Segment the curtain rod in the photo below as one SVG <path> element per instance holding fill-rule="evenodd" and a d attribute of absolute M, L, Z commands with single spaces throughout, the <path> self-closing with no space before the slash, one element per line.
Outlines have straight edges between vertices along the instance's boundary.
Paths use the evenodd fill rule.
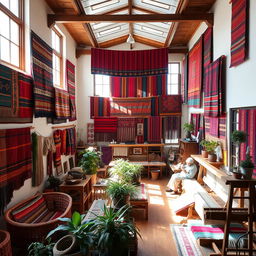
<path fill-rule="evenodd" d="M 77 126 L 74 124 L 70 125 L 66 125 L 60 126 L 52 126 L 52 129 L 67 128 L 72 128 Z"/>

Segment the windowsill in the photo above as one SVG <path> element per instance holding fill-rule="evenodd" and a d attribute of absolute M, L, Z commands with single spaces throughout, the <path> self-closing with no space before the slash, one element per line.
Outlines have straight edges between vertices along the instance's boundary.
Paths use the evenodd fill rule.
<path fill-rule="evenodd" d="M 27 72 L 15 66 L 14 66 L 11 64 L 2 60 L 0 60 L 0 64 L 5 66 L 16 71 L 24 74 L 27 75 L 31 76 L 32 75 Z"/>

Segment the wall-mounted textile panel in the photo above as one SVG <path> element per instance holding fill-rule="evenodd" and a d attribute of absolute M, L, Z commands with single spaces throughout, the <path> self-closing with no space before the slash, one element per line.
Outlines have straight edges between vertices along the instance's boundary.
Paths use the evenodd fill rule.
<path fill-rule="evenodd" d="M 182 109 L 182 100 L 181 95 L 165 95 L 167 96 L 163 96 L 159 97 L 159 111 L 160 115 L 171 115 L 176 114 L 181 115 Z"/>
<path fill-rule="evenodd" d="M 117 141 L 120 142 L 134 141 L 136 136 L 136 119 L 134 118 L 118 118 L 117 131 Z"/>
<path fill-rule="evenodd" d="M 117 118 L 97 118 L 95 119 L 94 120 L 94 137 L 96 142 L 99 141 L 107 141 L 109 142 L 117 139 Z"/>
<path fill-rule="evenodd" d="M 110 98 L 106 97 L 90 97 L 90 115 L 91 119 L 101 117 L 109 117 L 110 115 Z"/>
<path fill-rule="evenodd" d="M 162 139 L 162 118 L 159 116 L 153 116 L 148 118 L 148 123 L 147 127 L 148 131 L 147 140 L 149 143 L 160 143 Z"/>
<path fill-rule="evenodd" d="M 68 92 L 64 90 L 56 88 L 55 89 L 55 114 L 57 119 L 66 119 L 70 118 L 70 97 Z"/>
<path fill-rule="evenodd" d="M 170 142 L 174 140 L 176 140 L 180 138 L 181 136 L 181 116 L 170 116 L 168 117 L 163 117 L 163 137 L 165 141 L 165 143 Z"/>
<path fill-rule="evenodd" d="M 159 75 L 168 73 L 168 49 L 166 48 L 157 49 L 149 50 L 129 51 L 109 50 L 102 49 L 96 48 L 91 48 L 91 74 L 99 74 L 113 76 L 129 77 L 142 76 Z"/>

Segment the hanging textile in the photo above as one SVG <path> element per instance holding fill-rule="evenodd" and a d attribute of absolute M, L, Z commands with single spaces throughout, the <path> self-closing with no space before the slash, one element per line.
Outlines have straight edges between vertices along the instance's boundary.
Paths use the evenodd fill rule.
<path fill-rule="evenodd" d="M 110 99 L 107 97 L 90 97 L 90 115 L 91 119 L 101 117 L 106 117 L 110 116 Z"/>
<path fill-rule="evenodd" d="M 53 136 L 56 150 L 54 154 L 54 164 L 56 168 L 57 175 L 60 175 L 62 173 L 61 162 L 61 130 L 56 130 L 53 132 Z"/>
<path fill-rule="evenodd" d="M 114 97 L 148 97 L 162 95 L 166 95 L 167 91 L 167 75 L 157 75 L 159 76 L 155 76 L 133 77 L 111 77 L 110 82 L 110 86 L 111 96 Z"/>
<path fill-rule="evenodd" d="M 120 117 L 125 117 L 129 116 L 136 117 L 141 117 L 145 116 L 146 117 L 151 115 L 151 98 L 112 98 L 110 102 L 110 114 L 111 116 Z"/>
<path fill-rule="evenodd" d="M 76 129 L 74 128 L 68 128 L 70 129 L 66 129 L 66 155 L 70 155 L 71 153 L 71 155 L 75 154 L 76 150 Z"/>
<path fill-rule="evenodd" d="M 200 39 L 195 45 L 189 53 L 189 60 L 188 83 L 188 104 L 191 108 L 192 107 L 200 108 L 201 104 L 201 99 L 202 79 L 202 55 L 203 45 L 202 38 L 200 38 Z"/>
<path fill-rule="evenodd" d="M 181 83 L 181 91 L 182 99 L 182 103 L 187 103 L 188 97 L 188 55 L 185 55 L 185 56 L 182 61 L 182 66 Z"/>
<path fill-rule="evenodd" d="M 117 118 L 97 118 L 95 119 L 94 120 L 94 132 L 101 133 L 116 133 L 117 131 Z"/>
<path fill-rule="evenodd" d="M 204 123 L 205 127 L 205 135 L 211 134 L 210 133 L 210 118 L 208 117 L 204 117 L 204 121 L 205 125 Z"/>
<path fill-rule="evenodd" d="M 168 74 L 168 49 L 166 48 L 149 50 L 131 51 L 108 50 L 96 48 L 91 48 L 91 74 L 100 74 L 104 75 L 128 77 L 157 75 L 164 74 Z"/>
<path fill-rule="evenodd" d="M 65 129 L 61 130 L 60 129 L 61 144 L 61 155 L 67 155 L 67 130 Z"/>
<path fill-rule="evenodd" d="M 18 190 L 24 183 L 24 181 L 32 176 L 32 166 L 31 141 L 30 128 L 21 128 L 17 129 L 10 129 L 0 130 L 0 189 L 0 214 L 3 214 L 4 209 L 11 200 L 14 190 Z"/>
<path fill-rule="evenodd" d="M 256 124 L 256 110 L 255 108 L 253 109 L 239 109 L 239 130 L 246 132 L 248 136 L 247 139 L 246 143 L 242 143 L 240 147 L 240 160 L 245 160 L 247 147 L 251 148 L 250 149 L 250 154 L 252 157 L 252 161 L 254 164 L 255 168 L 253 172 L 253 178 L 256 178 Z"/>
<path fill-rule="evenodd" d="M 151 100 L 151 116 L 158 116 L 159 114 L 159 97 L 152 97 Z"/>
<path fill-rule="evenodd" d="M 224 74 L 225 64 L 225 56 L 222 56 L 208 66 L 205 73 L 205 78 L 204 101 L 204 110 L 205 116 L 214 117 L 216 117 L 221 116 L 224 112 L 225 108 L 224 103 L 225 105 L 225 78 Z"/>
<path fill-rule="evenodd" d="M 203 62 L 204 70 L 206 69 L 208 65 L 212 62 L 213 52 L 213 29 L 212 27 L 208 27 L 206 31 L 204 32 L 203 37 Z"/>
<path fill-rule="evenodd" d="M 70 102 L 70 116 L 69 120 L 71 121 L 75 121 L 76 119 L 76 96 L 75 79 L 75 65 L 74 65 L 68 60 L 66 60 L 66 75 L 67 89 L 69 94 Z"/>
<path fill-rule="evenodd" d="M 136 119 L 134 118 L 118 118 L 117 125 L 117 141 L 120 142 L 130 142 L 135 140 L 136 132 Z"/>
<path fill-rule="evenodd" d="M 170 143 L 173 141 L 177 141 L 181 136 L 181 116 L 171 116 L 169 117 L 163 117 L 163 136 L 165 143 Z"/>
<path fill-rule="evenodd" d="M 43 157 L 43 137 L 38 135 L 34 132 L 32 133 L 32 137 L 33 161 L 32 180 L 32 186 L 34 187 L 38 186 L 43 182 L 44 176 Z"/>
<path fill-rule="evenodd" d="M 138 144 L 143 144 L 144 142 L 145 127 L 146 128 L 144 125 L 144 119 L 142 118 L 136 118 L 136 140 Z"/>
<path fill-rule="evenodd" d="M 148 126 L 149 128 L 148 124 L 148 120 L 146 117 L 144 120 L 144 142 L 148 142 Z"/>
<path fill-rule="evenodd" d="M 69 93 L 61 89 L 55 88 L 55 110 L 56 118 L 61 120 L 70 118 L 70 104 Z"/>
<path fill-rule="evenodd" d="M 159 99 L 159 109 L 160 115 L 168 115 L 177 114 L 181 115 L 182 109 L 181 95 L 168 95 L 164 96 L 160 96 Z"/>
<path fill-rule="evenodd" d="M 225 140 L 226 140 L 226 123 L 227 119 L 226 121 L 226 116 L 221 116 L 223 117 L 219 117 L 219 138 Z"/>
<path fill-rule="evenodd" d="M 249 1 L 247 0 L 232 0 L 232 11 L 231 34 L 231 62 L 230 67 L 238 66 L 238 65 L 242 63 L 248 58 L 249 28 Z"/>
<path fill-rule="evenodd" d="M 47 159 L 47 174 L 50 176 L 54 175 L 53 174 L 53 169 L 52 165 L 53 159 L 53 153 L 57 152 L 56 151 L 56 149 L 54 141 L 52 136 L 48 137 L 45 137 L 44 139 L 43 154 L 46 155 Z"/>
<path fill-rule="evenodd" d="M 209 133 L 211 136 L 216 137 L 218 138 L 219 136 L 219 119 L 220 118 L 216 117 L 217 118 L 213 117 L 208 118 L 210 119 L 210 128 Z"/>
<path fill-rule="evenodd" d="M 191 113 L 190 123 L 193 124 L 194 128 L 193 135 L 196 136 L 197 136 L 198 132 L 199 132 L 200 124 L 200 120 L 201 114 L 199 113 L 193 113 L 192 115 Z"/>
<path fill-rule="evenodd" d="M 34 83 L 34 97 L 35 117 L 54 117 L 54 92 L 53 81 L 52 64 L 53 66 L 52 59 L 52 48 L 47 44 L 38 36 L 32 31 L 31 32 L 32 56 L 32 68 Z"/>
<path fill-rule="evenodd" d="M 160 143 L 162 138 L 162 120 L 160 116 L 155 116 L 153 117 L 149 117 L 148 120 L 148 142 L 151 143 Z"/>
<path fill-rule="evenodd" d="M 112 160 L 112 148 L 108 146 L 101 146 L 102 158 L 101 156 L 102 160 L 102 163 L 103 161 L 104 165 L 109 165 L 109 164 Z"/>
<path fill-rule="evenodd" d="M 87 123 L 87 144 L 89 145 L 93 145 L 94 143 L 94 123 Z"/>

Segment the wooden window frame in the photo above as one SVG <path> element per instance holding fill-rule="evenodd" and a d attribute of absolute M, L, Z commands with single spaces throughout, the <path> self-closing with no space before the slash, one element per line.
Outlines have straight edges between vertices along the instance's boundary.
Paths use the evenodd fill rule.
<path fill-rule="evenodd" d="M 93 95 L 95 96 L 102 97 L 106 97 L 104 96 L 96 95 L 96 75 L 101 75 L 99 74 L 94 74 L 93 77 L 93 85 L 94 83 L 93 90 L 94 90 Z M 109 76 L 109 96 L 107 97 L 111 97 L 111 81 Z"/>
<path fill-rule="evenodd" d="M 16 66 L 10 63 L 0 59 L 0 62 L 12 68 L 19 69 L 23 71 L 25 70 L 25 28 L 24 19 L 25 13 L 24 0 L 19 0 L 19 18 L 6 7 L 2 4 L 0 2 L 0 10 L 4 13 L 12 20 L 19 25 L 19 66 Z M 10 42 L 9 38 L 8 41 Z"/>
<path fill-rule="evenodd" d="M 177 95 L 181 94 L 181 63 L 178 61 L 172 61 L 174 62 L 170 61 L 172 62 L 168 62 L 168 67 L 170 63 L 171 64 L 178 64 L 179 68 L 178 79 L 178 93 Z M 168 81 L 168 76 L 167 78 L 167 95 L 175 95 L 173 94 L 169 94 L 168 91 L 168 84 L 169 86 Z M 168 75 L 169 77 L 169 73 L 168 71 Z M 172 73 L 175 74 L 177 73 Z"/>

